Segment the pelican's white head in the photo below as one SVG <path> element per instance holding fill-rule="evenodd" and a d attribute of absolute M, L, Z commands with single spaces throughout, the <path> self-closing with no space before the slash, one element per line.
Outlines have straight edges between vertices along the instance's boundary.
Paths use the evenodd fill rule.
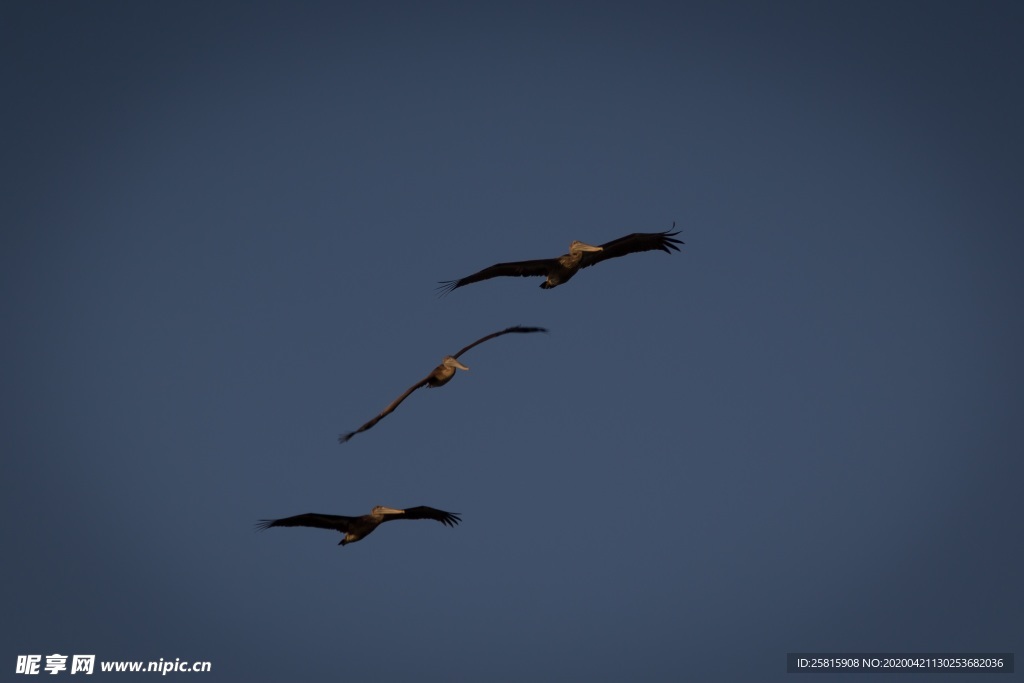
<path fill-rule="evenodd" d="M 577 255 L 583 252 L 599 252 L 603 250 L 603 248 L 599 246 L 593 246 L 577 240 L 572 242 L 570 246 L 570 254 Z"/>
<path fill-rule="evenodd" d="M 457 360 L 457 359 L 452 356 L 447 356 L 443 359 L 442 364 L 443 366 L 449 368 L 455 368 L 467 371 L 470 369 Z"/>

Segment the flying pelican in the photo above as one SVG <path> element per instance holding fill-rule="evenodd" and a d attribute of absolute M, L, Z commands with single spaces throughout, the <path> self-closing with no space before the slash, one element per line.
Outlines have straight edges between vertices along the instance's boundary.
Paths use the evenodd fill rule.
<path fill-rule="evenodd" d="M 655 233 L 634 233 L 599 246 L 593 246 L 576 240 L 570 244 L 569 253 L 557 258 L 500 263 L 458 280 L 440 282 L 438 289 L 441 296 L 463 286 L 498 276 L 545 276 L 547 280 L 539 286 L 544 289 L 554 288 L 570 280 L 580 269 L 592 266 L 605 260 L 643 251 L 658 250 L 671 254 L 671 250 L 680 251 L 676 245 L 684 242 L 673 238 L 679 231 L 666 231 Z"/>
<path fill-rule="evenodd" d="M 345 443 L 356 434 L 372 428 L 375 424 L 392 412 L 414 391 L 424 386 L 432 388 L 442 386 L 448 382 L 454 375 L 457 368 L 468 372 L 469 368 L 458 361 L 459 356 L 476 346 L 490 339 L 509 333 L 524 333 L 547 332 L 546 328 L 536 327 L 513 326 L 486 336 L 465 347 L 453 355 L 444 357 L 441 364 L 436 367 L 429 375 L 410 387 L 379 414 L 354 431 L 339 436 L 339 443 Z"/>
<path fill-rule="evenodd" d="M 459 513 L 451 513 L 425 506 L 414 507 L 404 510 L 375 505 L 369 514 L 354 517 L 314 513 L 310 513 L 274 520 L 260 520 L 256 526 L 259 531 L 274 527 L 286 527 L 301 526 L 336 530 L 344 534 L 344 538 L 340 541 L 339 546 L 358 541 L 371 534 L 381 523 L 398 519 L 431 519 L 453 527 L 461 521 Z"/>

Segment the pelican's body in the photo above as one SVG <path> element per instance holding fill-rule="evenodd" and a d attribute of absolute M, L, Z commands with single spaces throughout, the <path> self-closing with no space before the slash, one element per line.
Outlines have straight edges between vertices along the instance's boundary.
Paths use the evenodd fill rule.
<path fill-rule="evenodd" d="M 575 240 L 570 244 L 569 253 L 556 258 L 503 263 L 496 264 L 464 278 L 440 283 L 440 294 L 444 295 L 459 287 L 495 277 L 506 276 L 545 276 L 545 281 L 539 286 L 543 289 L 551 289 L 567 282 L 580 270 L 608 259 L 644 251 L 659 250 L 669 253 L 673 250 L 679 251 L 677 244 L 684 244 L 673 237 L 679 232 L 666 231 L 658 233 L 635 233 L 599 246 L 594 246 Z"/>
<path fill-rule="evenodd" d="M 458 370 L 468 371 L 470 369 L 457 360 L 460 356 L 475 346 L 495 337 L 510 333 L 523 333 L 546 332 L 546 328 L 534 327 L 515 326 L 488 335 L 463 348 L 455 354 L 444 358 L 441 364 L 434 368 L 429 375 L 410 387 L 379 414 L 356 430 L 339 436 L 339 443 L 345 443 L 356 434 L 371 428 L 379 421 L 396 409 L 406 398 L 416 390 L 424 386 L 430 388 L 442 386 L 450 381 Z"/>
<path fill-rule="evenodd" d="M 420 506 L 404 510 L 377 506 L 368 514 L 356 517 L 311 513 L 273 520 L 260 520 L 257 524 L 257 529 L 262 530 L 278 526 L 302 526 L 337 530 L 345 535 L 338 544 L 343 546 L 360 540 L 370 534 L 383 522 L 399 519 L 430 519 L 438 521 L 447 526 L 455 526 L 461 521 L 458 513 L 451 513 L 424 506 Z"/>
<path fill-rule="evenodd" d="M 555 259 L 556 263 L 548 268 L 545 282 L 539 286 L 544 289 L 550 289 L 565 283 L 575 275 L 581 268 L 584 254 L 589 253 L 597 253 L 604 249 L 600 246 L 594 246 L 578 241 L 573 241 L 570 245 L 569 253 Z"/>
<path fill-rule="evenodd" d="M 428 388 L 440 387 L 450 381 L 454 376 L 457 368 L 468 372 L 469 368 L 462 364 L 454 356 L 446 356 L 442 361 L 442 363 L 435 368 L 426 379 Z"/>

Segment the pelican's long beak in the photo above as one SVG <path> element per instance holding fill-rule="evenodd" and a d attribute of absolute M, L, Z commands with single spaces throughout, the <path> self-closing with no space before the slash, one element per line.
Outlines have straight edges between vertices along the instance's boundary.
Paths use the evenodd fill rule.
<path fill-rule="evenodd" d="M 454 358 L 451 363 L 457 368 L 465 371 L 469 371 L 469 368 Z"/>
<path fill-rule="evenodd" d="M 404 510 L 397 509 L 384 506 L 379 506 L 378 511 L 385 514 L 400 514 L 404 513 Z"/>
<path fill-rule="evenodd" d="M 578 247 L 581 251 L 592 252 L 598 252 L 603 251 L 603 247 L 590 245 L 583 243 L 579 243 Z"/>

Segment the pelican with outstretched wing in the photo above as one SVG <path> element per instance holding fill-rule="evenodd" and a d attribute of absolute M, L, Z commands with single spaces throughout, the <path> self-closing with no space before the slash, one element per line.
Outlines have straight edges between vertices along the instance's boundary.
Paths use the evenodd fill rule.
<path fill-rule="evenodd" d="M 554 288 L 569 281 L 580 269 L 595 265 L 605 260 L 645 251 L 658 250 L 671 254 L 672 250 L 679 251 L 678 244 L 685 244 L 680 240 L 674 238 L 680 231 L 669 231 L 654 233 L 634 233 L 599 246 L 594 246 L 575 240 L 570 245 L 569 253 L 557 258 L 500 263 L 463 278 L 439 283 L 439 295 L 444 295 L 462 286 L 501 276 L 543 276 L 547 279 L 539 286 L 544 289 Z"/>
<path fill-rule="evenodd" d="M 370 429 L 378 422 L 392 412 L 411 394 L 416 390 L 424 386 L 432 388 L 442 386 L 452 379 L 457 369 L 468 371 L 470 369 L 458 361 L 459 357 L 474 347 L 493 338 L 510 333 L 524 333 L 547 332 L 546 328 L 538 327 L 513 326 L 486 336 L 465 347 L 453 355 L 444 357 L 443 361 L 429 375 L 410 387 L 379 414 L 354 431 L 339 436 L 339 443 L 345 443 L 356 434 Z"/>
<path fill-rule="evenodd" d="M 412 507 L 404 510 L 377 506 L 368 514 L 357 517 L 312 513 L 272 520 L 260 520 L 256 525 L 258 530 L 264 530 L 273 527 L 289 527 L 300 526 L 336 530 L 345 535 L 339 544 L 343 546 L 360 540 L 370 534 L 382 523 L 399 519 L 432 519 L 452 528 L 461 521 L 459 513 L 451 513 L 425 506 Z"/>

